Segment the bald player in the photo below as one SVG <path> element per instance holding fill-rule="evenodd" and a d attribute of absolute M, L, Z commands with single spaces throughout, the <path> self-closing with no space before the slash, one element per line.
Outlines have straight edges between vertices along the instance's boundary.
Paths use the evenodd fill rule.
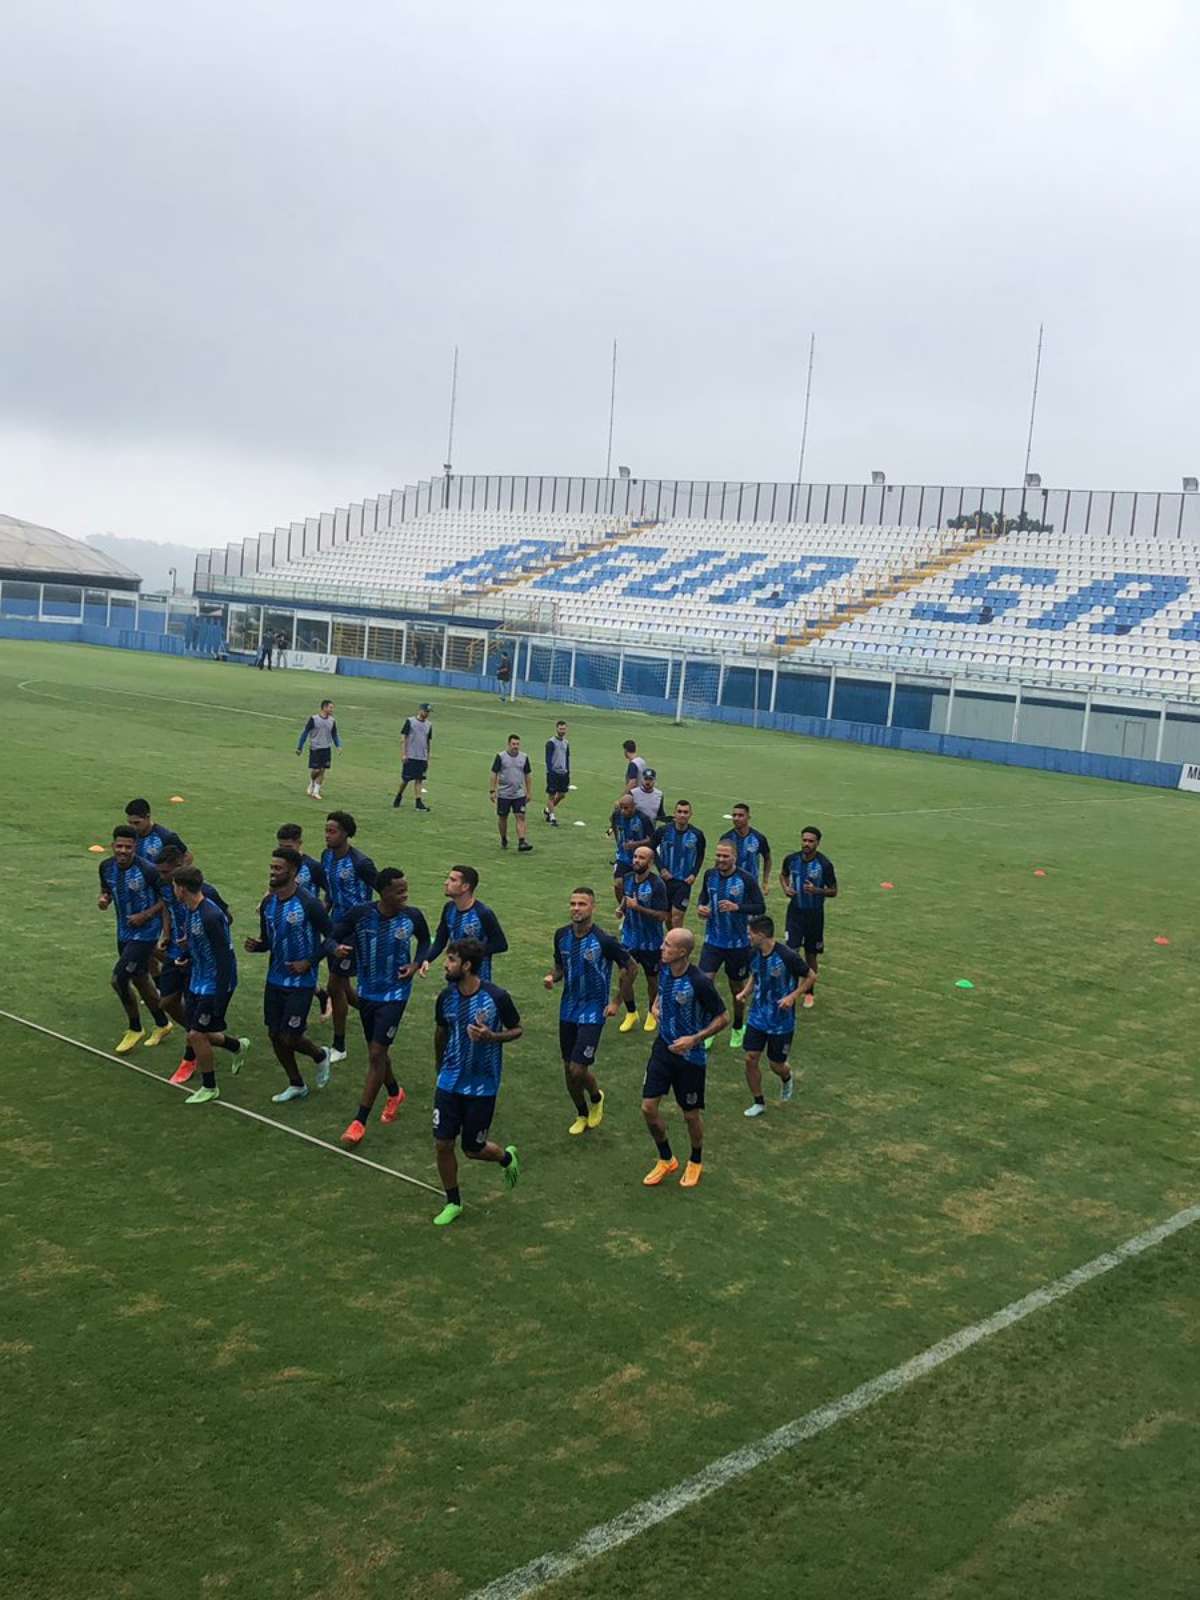
<path fill-rule="evenodd" d="M 702 1175 L 706 1063 L 706 1041 L 727 1027 L 728 1015 L 712 980 L 692 962 L 695 941 L 691 930 L 680 928 L 667 930 L 661 948 L 662 965 L 655 1007 L 660 1026 L 647 1066 L 642 1095 L 642 1112 L 659 1157 L 642 1182 L 647 1186 L 657 1186 L 678 1169 L 660 1112 L 662 1097 L 672 1091 L 685 1119 L 691 1145 L 690 1156 L 680 1183 L 682 1187 L 696 1187 Z"/>

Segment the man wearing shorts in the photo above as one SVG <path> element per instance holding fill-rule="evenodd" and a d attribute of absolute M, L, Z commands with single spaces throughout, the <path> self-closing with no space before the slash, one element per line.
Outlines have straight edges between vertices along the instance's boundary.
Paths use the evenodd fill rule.
<path fill-rule="evenodd" d="M 577 1112 L 568 1132 L 575 1137 L 601 1124 L 604 1112 L 604 1099 L 593 1070 L 605 1020 L 616 1014 L 617 1004 L 611 993 L 611 974 L 614 966 L 624 970 L 629 958 L 617 940 L 594 924 L 595 891 L 588 887 L 578 887 L 570 895 L 568 925 L 555 930 L 552 968 L 542 981 L 549 992 L 560 982 L 564 985 L 560 1008 L 559 1035 L 567 1091 Z"/>
<path fill-rule="evenodd" d="M 633 852 L 637 845 L 650 842 L 653 829 L 638 810 L 630 793 L 622 793 L 612 813 L 607 834 L 614 839 L 613 885 L 615 900 L 619 909 L 624 897 L 624 878 L 633 866 Z"/>
<path fill-rule="evenodd" d="M 186 932 L 187 910 L 172 892 L 174 873 L 193 863 L 191 858 L 177 845 L 165 845 L 158 859 L 158 873 L 164 885 L 163 896 L 166 908 L 163 937 L 158 948 L 162 964 L 156 980 L 162 1006 L 174 1023 L 184 1025 L 184 997 L 186 986 L 186 968 L 179 963 L 186 957 Z M 195 1053 L 190 1045 L 186 1045 L 178 1066 L 168 1081 L 176 1086 L 188 1082 L 195 1072 Z M 200 892 L 222 910 L 232 925 L 233 915 L 220 892 L 205 880 Z"/>
<path fill-rule="evenodd" d="M 730 1048 L 740 1048 L 743 1042 L 744 1007 L 739 995 L 746 977 L 750 948 L 748 925 L 749 917 L 764 914 L 765 906 L 757 881 L 736 866 L 736 849 L 732 842 L 722 839 L 715 848 L 715 866 L 704 874 L 697 912 L 707 927 L 699 964 L 701 971 L 711 976 L 724 969 L 733 1002 L 733 1026 L 730 1036 Z"/>
<path fill-rule="evenodd" d="M 115 1047 L 116 1054 L 127 1054 L 145 1038 L 138 1003 L 139 994 L 156 1024 L 151 1039 L 156 1044 L 170 1032 L 171 1020 L 162 1006 L 150 969 L 164 926 L 164 889 L 158 873 L 151 863 L 136 856 L 138 836 L 133 825 L 125 824 L 113 828 L 113 854 L 99 864 L 100 893 L 96 904 L 101 911 L 115 907 L 117 956 L 110 980 L 126 1014 L 127 1028 Z"/>
<path fill-rule="evenodd" d="M 653 837 L 659 873 L 667 888 L 671 910 L 670 927 L 682 926 L 689 905 L 692 886 L 701 872 L 707 847 L 704 833 L 692 824 L 692 806 L 688 800 L 679 800 L 674 807 L 672 821 L 659 827 Z"/>
<path fill-rule="evenodd" d="M 702 1175 L 707 1042 L 726 1026 L 729 1019 L 713 982 L 691 962 L 695 938 L 688 929 L 670 929 L 665 935 L 661 951 L 662 966 L 656 1007 L 659 1013 L 659 1031 L 648 1062 L 642 1092 L 642 1112 L 659 1157 L 642 1182 L 647 1187 L 657 1186 L 678 1169 L 660 1112 L 662 1097 L 670 1091 L 681 1109 L 690 1139 L 690 1156 L 679 1184 L 683 1187 L 696 1187 Z"/>
<path fill-rule="evenodd" d="M 200 869 L 191 864 L 174 872 L 171 891 L 186 906 L 186 952 L 180 963 L 187 966 L 187 986 L 184 1003 L 188 1040 L 201 1073 L 201 1085 L 187 1097 L 186 1104 L 202 1104 L 218 1099 L 214 1053 L 214 1047 L 231 1052 L 234 1058 L 230 1069 L 235 1077 L 243 1064 L 250 1040 L 237 1038 L 226 1031 L 226 1015 L 239 979 L 228 916 L 202 894 L 204 879 Z"/>
<path fill-rule="evenodd" d="M 413 976 L 426 958 L 431 938 L 424 913 L 408 905 L 408 885 L 403 870 L 391 867 L 380 870 L 376 882 L 377 901 L 359 904 L 336 922 L 333 931 L 339 957 L 354 956 L 358 977 L 358 1011 L 368 1049 L 368 1068 L 363 1093 L 355 1116 L 341 1136 L 342 1144 L 353 1146 L 361 1142 L 380 1087 L 386 1087 L 387 1099 L 380 1121 L 391 1124 L 406 1096 L 394 1077 L 389 1053 L 411 994 Z"/>
<path fill-rule="evenodd" d="M 521 751 L 519 734 L 509 734 L 505 750 L 495 756 L 491 769 L 489 799 L 496 809 L 501 846 L 506 849 L 508 845 L 508 817 L 510 812 L 515 816 L 519 852 L 529 852 L 534 847 L 528 842 L 526 808 L 532 792 L 532 774 L 528 756 Z"/>
<path fill-rule="evenodd" d="M 837 897 L 838 887 L 833 863 L 818 849 L 822 836 L 820 828 L 808 826 L 801 833 L 801 850 L 785 857 L 781 874 L 781 885 L 788 900 L 786 939 L 789 946 L 796 950 L 802 949 L 815 981 L 818 975 L 818 959 L 824 952 L 824 916 L 826 900 Z M 814 1002 L 812 992 L 805 995 L 804 1006 L 811 1006 Z"/>
<path fill-rule="evenodd" d="M 452 1224 L 463 1212 L 454 1142 L 459 1138 L 467 1159 L 500 1163 L 508 1189 L 515 1188 L 521 1174 L 517 1149 L 511 1144 L 503 1149 L 488 1139 L 501 1080 L 503 1046 L 520 1038 L 523 1030 L 517 1010 L 508 992 L 478 977 L 484 949 L 476 940 L 457 940 L 448 945 L 444 967 L 447 984 L 435 1004 L 435 1055 L 439 1066 L 432 1123 L 437 1165 L 447 1204 L 433 1220 L 438 1227 Z"/>
<path fill-rule="evenodd" d="M 570 751 L 567 722 L 561 720 L 556 723 L 554 736 L 546 742 L 545 751 L 546 779 L 546 805 L 543 812 L 545 820 L 554 827 L 558 825 L 557 810 L 570 789 Z"/>
<path fill-rule="evenodd" d="M 357 833 L 356 819 L 346 811 L 328 813 L 325 825 L 325 845 L 320 864 L 326 881 L 328 910 L 335 923 L 345 918 L 356 906 L 369 902 L 376 883 L 377 872 L 374 862 L 350 843 Z M 330 1060 L 336 1064 L 346 1058 L 346 1022 L 351 1006 L 358 1007 L 352 981 L 355 971 L 353 954 L 347 957 L 331 956 L 329 962 L 329 995 L 332 1012 L 333 1038 Z"/>
<path fill-rule="evenodd" d="M 416 718 L 406 718 L 401 730 L 403 741 L 402 781 L 393 801 L 393 808 L 401 807 L 407 786 L 411 781 L 414 785 L 415 809 L 421 811 L 429 810 L 423 799 L 423 787 L 427 775 L 433 729 L 430 718 L 431 708 L 430 703 L 420 703 Z"/>
<path fill-rule="evenodd" d="M 652 1034 L 658 1028 L 653 1004 L 656 997 L 663 936 L 670 912 L 667 890 L 660 877 L 652 871 L 655 858 L 652 845 L 643 844 L 634 848 L 632 869 L 625 875 L 620 913 L 622 921 L 621 944 L 630 959 L 621 973 L 621 993 L 627 1013 L 619 1028 L 622 1033 L 632 1031 L 639 1021 L 635 992 L 635 979 L 638 966 L 646 975 L 648 1003 L 644 1031 Z"/>
<path fill-rule="evenodd" d="M 297 755 L 302 753 L 306 740 L 309 746 L 309 782 L 306 792 L 311 798 L 320 799 L 322 784 L 330 768 L 333 748 L 341 748 L 340 739 L 334 714 L 334 703 L 327 699 L 321 702 L 318 712 L 308 718 L 300 736 L 297 748 Z"/>
<path fill-rule="evenodd" d="M 744 1114 L 748 1119 L 762 1116 L 766 1109 L 759 1063 L 765 1049 L 770 1068 L 781 1080 L 780 1101 L 791 1101 L 795 1085 L 788 1061 L 795 1029 L 795 1007 L 798 1000 L 811 989 L 813 978 L 806 962 L 784 944 L 775 939 L 775 923 L 768 914 L 749 919 L 749 933 L 752 949 L 748 980 L 738 999 L 751 1002 L 744 1038 L 746 1079 L 753 1101 Z"/>

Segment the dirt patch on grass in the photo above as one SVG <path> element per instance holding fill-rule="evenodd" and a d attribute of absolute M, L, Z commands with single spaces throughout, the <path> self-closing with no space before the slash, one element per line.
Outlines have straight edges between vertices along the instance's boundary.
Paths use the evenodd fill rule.
<path fill-rule="evenodd" d="M 1083 1493 L 1081 1488 L 1072 1488 L 1030 1498 L 1016 1507 L 1006 1520 L 1006 1525 L 1013 1528 L 1048 1527 L 1060 1522 Z"/>
<path fill-rule="evenodd" d="M 167 1303 L 156 1293 L 143 1293 L 117 1309 L 117 1315 L 124 1318 L 139 1318 L 158 1314 L 167 1309 Z"/>
<path fill-rule="evenodd" d="M 23 1356 L 33 1353 L 34 1347 L 31 1343 L 23 1340 L 0 1342 L 0 1358 L 5 1358 Z"/>
<path fill-rule="evenodd" d="M 617 1256 L 635 1255 L 642 1256 L 653 1253 L 655 1247 L 652 1242 L 630 1231 L 616 1230 L 609 1230 L 606 1237 L 605 1249 L 610 1255 Z"/>
<path fill-rule="evenodd" d="M 1009 1226 L 1033 1204 L 1038 1188 L 1031 1179 L 1011 1172 L 1002 1172 L 992 1181 L 980 1187 L 949 1196 L 942 1202 L 942 1211 L 956 1223 L 964 1234 L 978 1236 L 994 1232 Z"/>
<path fill-rule="evenodd" d="M 1169 1411 L 1160 1413 L 1154 1413 L 1140 1420 L 1117 1441 L 1117 1447 L 1121 1449 L 1135 1449 L 1153 1442 L 1166 1427 L 1179 1424 L 1195 1426 L 1194 1420 L 1178 1412 Z"/>
<path fill-rule="evenodd" d="M 212 1364 L 218 1368 L 227 1368 L 235 1364 L 242 1356 L 257 1353 L 259 1347 L 249 1336 L 249 1325 L 239 1323 L 227 1336 L 218 1347 Z"/>

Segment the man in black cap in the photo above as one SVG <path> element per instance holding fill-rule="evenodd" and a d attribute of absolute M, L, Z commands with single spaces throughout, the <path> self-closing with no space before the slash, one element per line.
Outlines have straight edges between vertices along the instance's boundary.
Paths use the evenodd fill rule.
<path fill-rule="evenodd" d="M 400 807 L 409 781 L 414 784 L 415 810 L 422 811 L 430 810 L 421 797 L 428 767 L 433 728 L 430 720 L 431 708 L 430 703 L 420 703 L 416 718 L 406 718 L 402 727 L 403 745 L 402 782 L 392 804 L 394 808 Z"/>
<path fill-rule="evenodd" d="M 644 767 L 641 772 L 640 779 L 629 792 L 637 810 L 649 826 L 649 832 L 651 836 L 659 823 L 666 820 L 663 791 L 657 786 L 657 774 L 653 767 Z"/>

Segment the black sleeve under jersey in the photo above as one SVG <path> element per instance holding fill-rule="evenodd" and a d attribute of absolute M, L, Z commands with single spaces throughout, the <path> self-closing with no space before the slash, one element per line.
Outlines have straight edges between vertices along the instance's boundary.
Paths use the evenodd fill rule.
<path fill-rule="evenodd" d="M 438 925 L 432 942 L 425 959 L 431 961 L 437 958 L 446 947 L 449 941 L 448 906 L 444 906 L 440 916 Z"/>
<path fill-rule="evenodd" d="M 488 985 L 488 990 L 496 1004 L 499 1021 L 503 1029 L 513 1029 L 521 1026 L 520 1015 L 509 992 L 494 985 Z"/>
<path fill-rule="evenodd" d="M 265 914 L 265 910 L 268 897 L 264 896 L 258 906 L 259 926 L 258 944 L 262 946 L 263 950 L 270 950 L 269 932 Z"/>
<path fill-rule="evenodd" d="M 507 952 L 510 945 L 494 912 L 489 906 L 480 911 L 479 918 L 484 939 L 485 950 L 488 956 L 495 956 Z"/>
<path fill-rule="evenodd" d="M 742 907 L 743 912 L 751 916 L 763 915 L 765 909 L 765 903 L 761 889 L 756 879 L 748 874 L 742 874 L 747 891 Z"/>
<path fill-rule="evenodd" d="M 710 1021 L 726 1010 L 725 1006 L 711 978 L 697 971 L 693 977 L 693 986 L 696 999 L 701 1009 Z"/>
<path fill-rule="evenodd" d="M 355 857 L 355 868 L 357 877 L 370 887 L 374 888 L 378 875 L 377 869 L 373 860 L 360 853 Z"/>
<path fill-rule="evenodd" d="M 415 908 L 410 908 L 409 913 L 414 925 L 414 936 L 416 940 L 417 947 L 412 959 L 414 963 L 420 964 L 429 959 L 429 949 L 431 937 L 427 921 L 423 913 Z"/>
<path fill-rule="evenodd" d="M 500 756 L 498 753 L 494 759 L 491 769 L 492 773 L 499 774 L 501 770 L 501 763 Z"/>
<path fill-rule="evenodd" d="M 301 891 L 301 896 L 308 920 L 321 941 L 320 953 L 325 956 L 332 955 L 338 942 L 333 935 L 332 921 L 326 908 L 316 896 Z"/>
<path fill-rule="evenodd" d="M 697 877 L 701 875 L 707 851 L 707 842 L 704 834 L 700 829 L 695 829 L 697 837 L 697 854 L 694 872 Z"/>
<path fill-rule="evenodd" d="M 311 881 L 315 892 L 328 894 L 328 882 L 323 866 L 317 858 L 305 857 L 308 862 Z"/>
<path fill-rule="evenodd" d="M 559 948 L 559 941 L 565 933 L 569 932 L 569 928 L 561 927 L 554 931 L 552 943 L 552 953 L 551 970 L 560 974 L 565 971 Z"/>
<path fill-rule="evenodd" d="M 823 856 L 821 857 L 825 882 L 825 886 L 829 888 L 837 888 L 837 880 L 835 870 L 833 864 L 828 857 Z"/>
<path fill-rule="evenodd" d="M 372 902 L 365 902 L 351 908 L 344 916 L 339 918 L 333 925 L 333 938 L 340 944 L 347 944 L 352 942 L 359 922 L 363 916 L 371 907 Z"/>
<path fill-rule="evenodd" d="M 760 846 L 760 852 L 764 859 L 770 859 L 772 854 L 770 844 L 768 838 L 760 832 L 759 834 Z"/>
<path fill-rule="evenodd" d="M 633 959 L 618 940 L 605 930 L 597 929 L 597 936 L 603 958 L 623 969 Z"/>
<path fill-rule="evenodd" d="M 652 886 L 651 899 L 647 909 L 661 912 L 670 910 L 670 900 L 667 887 L 661 876 L 653 875 L 651 879 Z"/>
<path fill-rule="evenodd" d="M 809 975 L 810 969 L 804 958 L 781 942 L 777 942 L 775 948 L 788 971 L 798 981 Z"/>

